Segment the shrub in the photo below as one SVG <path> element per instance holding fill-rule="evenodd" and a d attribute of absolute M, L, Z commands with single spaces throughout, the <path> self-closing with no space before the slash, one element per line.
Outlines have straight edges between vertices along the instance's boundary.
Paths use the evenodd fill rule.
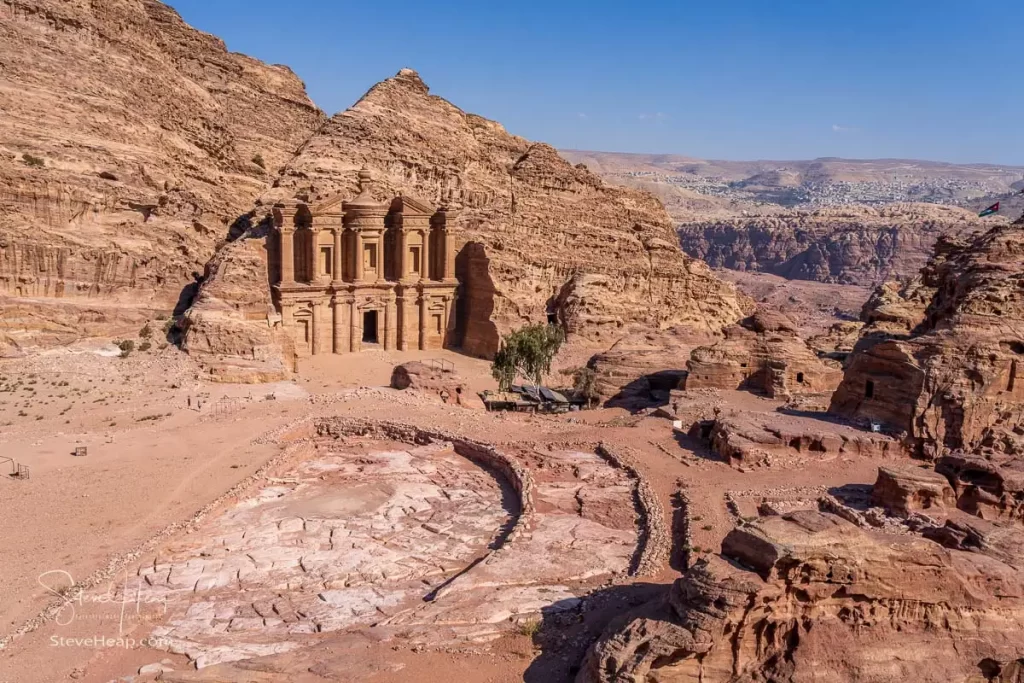
<path fill-rule="evenodd" d="M 149 350 L 152 346 L 150 341 L 146 340 L 141 343 L 137 349 L 141 352 L 145 352 Z"/>
<path fill-rule="evenodd" d="M 532 638 L 541 630 L 541 621 L 534 619 L 521 622 L 517 624 L 516 631 L 521 635 Z"/>
<path fill-rule="evenodd" d="M 129 356 L 135 349 L 135 345 L 134 341 L 130 340 L 123 340 L 115 342 L 115 343 L 121 351 L 120 356 L 121 358 L 125 358 Z"/>
<path fill-rule="evenodd" d="M 138 337 L 145 339 L 149 339 L 152 335 L 152 329 L 148 321 L 140 331 Z"/>
<path fill-rule="evenodd" d="M 22 162 L 31 167 L 40 168 L 45 166 L 45 162 L 42 158 L 34 156 L 28 153 L 24 153 L 22 156 Z"/>
<path fill-rule="evenodd" d="M 261 154 L 257 153 L 252 158 L 252 162 L 264 170 L 266 168 L 264 159 Z"/>

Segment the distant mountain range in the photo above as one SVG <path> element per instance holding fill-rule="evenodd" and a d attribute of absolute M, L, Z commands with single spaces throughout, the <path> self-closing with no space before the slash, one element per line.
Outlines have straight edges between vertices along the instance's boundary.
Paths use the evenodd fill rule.
<path fill-rule="evenodd" d="M 1000 199 L 1004 199 L 1004 211 L 1020 213 L 1024 206 L 1024 196 L 1013 197 L 1013 192 L 1024 188 L 1024 166 L 1005 166 L 990 164 L 963 164 L 901 159 L 878 159 L 868 160 L 829 158 L 791 161 L 725 161 L 700 159 L 678 155 L 617 153 L 574 150 L 559 150 L 571 162 L 585 164 L 590 170 L 616 182 L 645 188 L 660 196 L 672 213 L 682 220 L 699 215 L 734 214 L 738 212 L 770 213 L 778 208 L 815 208 L 855 204 L 873 206 L 906 202 L 920 202 L 959 206 L 972 210 L 983 208 Z"/>

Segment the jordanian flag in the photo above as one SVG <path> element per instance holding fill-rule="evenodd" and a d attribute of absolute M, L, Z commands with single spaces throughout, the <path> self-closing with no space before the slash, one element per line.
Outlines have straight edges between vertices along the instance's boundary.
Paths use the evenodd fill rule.
<path fill-rule="evenodd" d="M 979 217 L 983 217 L 995 214 L 1000 210 L 1000 203 L 998 202 L 988 207 L 979 213 Z"/>

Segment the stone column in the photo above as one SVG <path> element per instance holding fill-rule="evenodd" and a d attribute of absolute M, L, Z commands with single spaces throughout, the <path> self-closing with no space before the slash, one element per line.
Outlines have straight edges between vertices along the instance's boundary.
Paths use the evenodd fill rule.
<path fill-rule="evenodd" d="M 295 283 L 294 264 L 294 228 L 281 225 L 280 229 L 281 251 L 281 276 L 280 283 L 287 286 Z"/>
<path fill-rule="evenodd" d="M 402 289 L 400 285 L 401 295 L 397 297 L 396 307 L 397 313 L 397 349 L 401 351 L 406 351 L 409 347 L 409 343 L 408 322 L 409 318 L 408 305 L 408 290 Z"/>
<path fill-rule="evenodd" d="M 455 268 L 455 236 L 453 232 L 450 228 L 445 228 L 442 233 L 444 261 L 442 277 L 445 282 L 452 283 L 456 281 Z"/>
<path fill-rule="evenodd" d="M 322 314 L 321 316 L 322 303 L 318 301 L 312 303 L 312 355 L 318 355 L 321 351 L 321 326 Z"/>
<path fill-rule="evenodd" d="M 451 310 L 452 296 L 444 296 L 444 314 L 442 323 L 441 342 L 442 349 L 444 347 L 448 330 Z"/>
<path fill-rule="evenodd" d="M 334 354 L 341 354 L 347 352 L 346 346 L 350 342 L 346 328 L 345 320 L 348 308 L 340 296 L 336 295 L 332 300 L 333 320 L 333 346 L 332 350 Z"/>
<path fill-rule="evenodd" d="M 383 247 L 384 246 L 382 237 L 378 235 L 371 241 L 375 246 L 376 262 L 375 277 L 374 282 L 377 283 L 384 281 L 384 259 L 385 257 Z"/>
<path fill-rule="evenodd" d="M 395 350 L 397 346 L 397 328 L 398 318 L 394 293 L 389 293 L 386 303 L 385 310 L 384 350 Z"/>
<path fill-rule="evenodd" d="M 400 228 L 397 235 L 398 239 L 397 256 L 397 269 L 398 275 L 397 279 L 400 281 L 406 281 L 408 277 L 409 267 L 407 230 Z"/>
<path fill-rule="evenodd" d="M 364 277 L 364 262 L 363 239 L 361 232 L 357 230 L 355 233 L 355 270 L 354 270 L 356 282 L 362 282 Z"/>
<path fill-rule="evenodd" d="M 339 226 L 332 228 L 333 240 L 333 266 L 332 281 L 339 284 L 342 280 L 342 240 L 343 228 Z"/>
<path fill-rule="evenodd" d="M 427 303 L 428 299 L 425 292 L 421 292 L 419 300 L 419 350 L 426 350 L 427 328 Z"/>
<path fill-rule="evenodd" d="M 350 314 L 350 323 L 349 327 L 350 333 L 350 351 L 355 352 L 359 351 L 361 347 L 361 339 L 360 335 L 361 327 L 361 321 L 358 316 L 359 312 L 357 307 L 355 297 L 349 302 Z"/>
<path fill-rule="evenodd" d="M 430 238 L 431 232 L 429 228 L 422 230 L 421 234 L 423 235 L 423 244 L 421 258 L 421 262 L 420 277 L 421 281 L 430 279 L 430 266 L 431 262 L 430 251 Z"/>

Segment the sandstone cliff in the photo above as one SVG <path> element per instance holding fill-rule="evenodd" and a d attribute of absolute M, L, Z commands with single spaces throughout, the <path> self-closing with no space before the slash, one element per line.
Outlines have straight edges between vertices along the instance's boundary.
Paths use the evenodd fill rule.
<path fill-rule="evenodd" d="M 7 321 L 1 332 L 24 345 L 59 343 L 92 333 L 114 334 L 122 323 L 133 326 L 157 309 L 168 314 L 239 215 L 251 209 L 252 201 L 269 186 L 273 175 L 323 122 L 323 116 L 307 97 L 302 83 L 287 67 L 267 65 L 227 50 L 222 40 L 190 28 L 172 9 L 155 0 L 1 0 L 0 5 L 0 171 L 0 317 Z M 35 316 L 7 316 L 29 301 Z"/>
<path fill-rule="evenodd" d="M 1020 451 L 1020 436 L 1024 431 L 1024 383 L 1019 375 L 1024 368 L 1024 225 L 1000 225 L 977 237 L 940 240 L 934 260 L 922 272 L 921 291 L 934 291 L 917 327 L 910 333 L 868 344 L 859 344 L 847 365 L 843 381 L 833 397 L 831 411 L 850 418 L 880 422 L 895 432 L 902 432 L 920 455 L 934 457 L 956 449 L 971 452 L 981 449 L 1011 452 Z"/>
<path fill-rule="evenodd" d="M 954 207 L 917 204 L 901 204 L 876 209 L 858 206 L 737 218 L 728 220 L 694 221 L 680 224 L 679 233 L 684 251 L 691 256 L 702 259 L 712 266 L 737 270 L 766 272 L 792 279 L 871 286 L 886 280 L 915 274 L 926 262 L 937 239 L 944 234 L 961 234 L 983 226 L 973 213 Z"/>
<path fill-rule="evenodd" d="M 552 147 L 508 134 L 500 124 L 466 112 L 431 93 L 416 73 L 407 69 L 371 88 L 353 107 L 331 118 L 285 167 L 271 190 L 262 197 L 257 218 L 275 201 L 298 197 L 310 202 L 356 194 L 356 175 L 363 166 L 372 172 L 377 200 L 405 194 L 458 212 L 454 222 L 460 234 L 457 274 L 463 286 L 457 309 L 456 341 L 468 353 L 486 356 L 496 351 L 501 334 L 524 324 L 557 317 L 572 335 L 610 345 L 633 324 L 655 329 L 681 325 L 712 332 L 742 316 L 742 300 L 733 287 L 716 279 L 704 264 L 682 255 L 668 215 L 655 198 L 645 192 L 609 186 L 585 169 L 569 165 Z M 266 277 L 251 266 L 256 252 L 242 245 L 261 236 L 248 233 L 227 248 L 232 254 L 218 256 L 221 261 L 238 259 L 246 267 L 221 269 L 207 281 L 189 319 L 203 315 L 207 299 L 216 299 L 209 308 L 239 309 L 238 318 L 258 316 L 259 309 L 235 306 L 230 297 L 207 295 L 212 287 L 241 293 L 267 287 Z M 201 354 L 188 334 L 185 348 Z"/>
<path fill-rule="evenodd" d="M 925 538 L 865 531 L 834 515 L 807 510 L 762 519 L 732 531 L 722 542 L 722 556 L 700 561 L 674 584 L 666 600 L 648 605 L 613 625 L 592 649 L 578 677 L 578 683 L 709 681 L 736 683 L 817 681 L 832 682 L 1008 683 L 1020 680 L 1020 659 L 1024 653 L 1024 579 L 1018 558 L 985 546 L 973 552 L 947 549 Z"/>

